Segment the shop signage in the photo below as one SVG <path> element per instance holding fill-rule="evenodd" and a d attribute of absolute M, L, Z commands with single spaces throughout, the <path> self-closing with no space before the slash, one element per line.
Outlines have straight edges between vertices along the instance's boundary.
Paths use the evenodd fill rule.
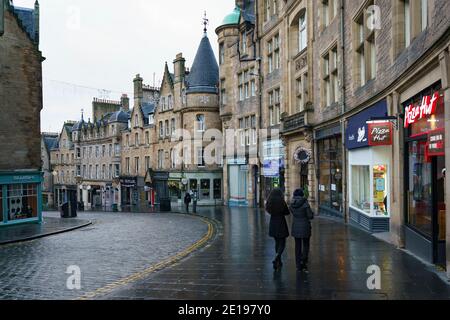
<path fill-rule="evenodd" d="M 349 118 L 346 133 L 346 147 L 350 150 L 369 146 L 369 130 L 367 122 L 373 118 L 380 118 L 387 117 L 387 104 L 386 100 L 383 100 L 355 115 Z"/>
<path fill-rule="evenodd" d="M 369 138 L 369 146 L 377 146 L 392 145 L 393 135 L 393 126 L 391 122 L 376 122 L 368 124 Z"/>
<path fill-rule="evenodd" d="M 412 104 L 405 108 L 405 118 L 404 127 L 407 128 L 412 124 L 431 115 L 433 115 L 436 111 L 437 104 L 439 100 L 440 96 L 440 92 L 436 92 L 431 96 L 424 96 L 420 105 L 416 105 Z"/>
<path fill-rule="evenodd" d="M 443 130 L 439 130 L 431 132 L 430 132 L 428 136 L 428 156 L 444 156 L 445 154 L 445 131 Z"/>
<path fill-rule="evenodd" d="M 280 159 L 275 159 L 277 160 L 265 160 L 263 166 L 263 176 L 265 177 L 269 177 L 278 178 L 280 175 Z"/>
<path fill-rule="evenodd" d="M 133 188 L 131 187 L 136 187 L 137 183 L 137 179 L 134 177 L 130 177 L 132 178 L 120 178 L 120 183 L 122 187 Z"/>

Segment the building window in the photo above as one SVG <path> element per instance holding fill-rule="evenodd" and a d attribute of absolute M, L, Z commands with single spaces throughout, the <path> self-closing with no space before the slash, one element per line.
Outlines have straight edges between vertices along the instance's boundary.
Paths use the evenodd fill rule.
<path fill-rule="evenodd" d="M 204 150 L 204 148 L 202 147 L 197 147 L 196 152 L 196 163 L 198 167 L 205 167 Z"/>
<path fill-rule="evenodd" d="M 83 165 L 82 170 L 82 177 L 84 178 L 88 178 L 87 175 L 86 165 Z"/>
<path fill-rule="evenodd" d="M 376 76 L 377 67 L 375 41 L 375 30 L 366 27 L 365 23 L 369 18 L 367 10 L 363 10 L 363 13 L 360 14 L 354 22 L 354 65 L 356 65 L 354 73 L 354 79 L 359 86 L 363 86 L 370 80 L 374 79 Z M 373 5 L 373 1 L 371 1 L 367 6 Z"/>
<path fill-rule="evenodd" d="M 241 52 L 243 55 L 247 55 L 248 47 L 247 41 L 248 37 L 247 36 L 247 32 L 245 31 L 241 33 Z"/>
<path fill-rule="evenodd" d="M 23 220 L 23 219 L 36 218 L 38 215 L 38 193 L 37 184 L 16 184 L 12 185 L 8 185 L 7 188 L 6 204 L 7 216 L 8 221 Z M 0 192 L 0 200 L 2 198 Z"/>
<path fill-rule="evenodd" d="M 224 62 L 225 58 L 225 47 L 224 43 L 221 43 L 219 46 L 219 63 L 221 66 Z"/>
<path fill-rule="evenodd" d="M 80 159 L 81 157 L 81 148 L 77 148 L 76 151 L 77 155 L 77 159 Z"/>
<path fill-rule="evenodd" d="M 299 52 L 300 52 L 307 48 L 307 15 L 306 11 L 300 16 L 299 21 Z"/>
<path fill-rule="evenodd" d="M 257 143 L 256 121 L 256 115 L 251 115 L 253 116 L 250 116 L 239 119 L 239 137 L 240 141 L 239 142 L 242 147 L 246 146 L 250 146 L 251 144 L 256 145 Z"/>
<path fill-rule="evenodd" d="M 255 78 L 257 75 L 254 68 L 252 68 L 251 70 L 250 68 L 249 75 L 251 80 L 250 81 L 250 85 L 251 97 L 255 97 L 256 95 L 256 91 L 257 89 L 256 84 L 256 80 Z"/>
<path fill-rule="evenodd" d="M 158 169 L 163 169 L 164 155 L 164 150 L 159 150 L 158 153 Z"/>
<path fill-rule="evenodd" d="M 139 157 L 135 157 L 135 174 L 138 175 L 139 175 L 140 169 L 140 164 Z"/>
<path fill-rule="evenodd" d="M 214 179 L 213 182 L 213 193 L 214 199 L 221 199 L 222 197 L 222 180 L 220 179 Z"/>
<path fill-rule="evenodd" d="M 162 120 L 161 122 L 160 120 L 159 125 L 160 138 L 163 138 L 164 136 L 164 128 Z"/>
<path fill-rule="evenodd" d="M 220 85 L 221 90 L 220 99 L 221 106 L 223 106 L 227 104 L 227 99 L 226 90 L 225 81 L 226 80 L 222 79 Z"/>
<path fill-rule="evenodd" d="M 167 138 L 170 134 L 169 120 L 165 120 L 165 135 Z"/>
<path fill-rule="evenodd" d="M 104 145 L 102 145 L 102 157 L 105 157 L 106 155 L 106 146 Z"/>
<path fill-rule="evenodd" d="M 305 105 L 308 98 L 308 77 L 307 73 L 305 73 L 296 80 L 296 112 L 301 112 L 305 110 Z"/>
<path fill-rule="evenodd" d="M 129 147 L 130 147 L 130 140 L 129 135 L 126 135 L 126 146 Z"/>
<path fill-rule="evenodd" d="M 352 182 L 352 198 L 351 205 L 356 208 L 368 214 L 372 213 L 371 212 L 370 197 L 370 166 L 351 166 Z"/>
<path fill-rule="evenodd" d="M 78 165 L 76 167 L 76 176 L 79 177 L 81 176 L 81 167 L 82 166 Z"/>
<path fill-rule="evenodd" d="M 88 175 L 89 179 L 93 179 L 93 174 L 92 165 L 89 165 L 89 170 Z"/>
<path fill-rule="evenodd" d="M 238 90 L 239 92 L 239 101 L 243 101 L 245 99 L 244 92 L 244 74 L 243 72 L 238 74 L 239 84 Z"/>
<path fill-rule="evenodd" d="M 270 92 L 269 93 L 269 125 L 272 126 L 279 125 L 280 123 L 281 106 L 280 105 L 280 89 L 276 89 Z"/>
<path fill-rule="evenodd" d="M 149 146 L 150 144 L 150 140 L 149 133 L 147 130 L 145 133 L 145 142 L 146 146 Z"/>
<path fill-rule="evenodd" d="M 145 166 L 146 172 L 149 168 L 150 170 L 150 158 L 151 157 L 147 156 L 145 158 Z"/>
<path fill-rule="evenodd" d="M 154 123 L 154 115 L 153 114 L 149 114 L 149 118 L 148 122 L 149 120 L 149 125 L 153 125 Z"/>
<path fill-rule="evenodd" d="M 116 178 L 120 176 L 120 166 L 119 164 L 115 164 L 114 166 L 115 170 L 114 175 Z"/>
<path fill-rule="evenodd" d="M 175 149 L 170 149 L 170 153 L 171 165 L 171 169 L 177 168 L 176 167 L 176 154 L 174 150 Z"/>
<path fill-rule="evenodd" d="M 323 57 L 323 68 L 322 66 L 323 72 L 322 84 L 323 92 L 323 107 L 326 107 L 338 102 L 338 68 L 337 47 L 335 47 Z"/>
<path fill-rule="evenodd" d="M 200 182 L 200 200 L 205 200 L 210 199 L 211 195 L 210 184 L 210 179 L 201 179 Z"/>
<path fill-rule="evenodd" d="M 99 165 L 96 165 L 95 168 L 95 179 L 99 179 L 99 173 L 100 175 L 99 169 Z"/>
<path fill-rule="evenodd" d="M 109 168 L 108 176 L 110 180 L 113 178 L 113 165 L 111 164 L 110 163 Z"/>
<path fill-rule="evenodd" d="M 269 21 L 271 17 L 271 1 L 273 0 L 265 0 L 265 21 Z"/>
<path fill-rule="evenodd" d="M 129 175 L 131 173 L 130 166 L 130 158 L 127 157 L 125 160 L 126 160 L 125 163 L 126 169 L 126 173 Z"/>
<path fill-rule="evenodd" d="M 137 113 L 135 116 L 135 127 L 139 127 L 139 119 Z"/>
<path fill-rule="evenodd" d="M 109 144 L 109 153 L 108 151 L 109 157 L 112 157 L 112 144 Z"/>
<path fill-rule="evenodd" d="M 139 147 L 140 144 L 139 139 L 139 134 L 137 133 L 135 133 L 135 147 Z"/>
<path fill-rule="evenodd" d="M 176 128 L 176 125 L 175 118 L 172 118 L 171 121 L 171 136 L 174 136 Z"/>
<path fill-rule="evenodd" d="M 322 25 L 322 29 L 326 28 L 331 22 L 334 19 L 338 12 L 339 5 L 338 0 L 322 0 L 322 20 L 321 18 Z"/>
<path fill-rule="evenodd" d="M 121 148 L 119 143 L 115 143 L 114 146 L 114 150 L 115 148 L 114 153 L 115 151 L 115 156 L 120 156 Z"/>
<path fill-rule="evenodd" d="M 103 179 L 107 179 L 106 170 L 106 165 L 102 165 L 102 169 L 101 178 Z"/>
<path fill-rule="evenodd" d="M 200 132 L 205 132 L 206 128 L 205 120 L 205 116 L 206 115 L 200 114 L 196 116 L 197 124 L 197 131 Z"/>
<path fill-rule="evenodd" d="M 278 34 L 273 38 L 273 39 L 268 42 L 268 52 L 267 56 L 268 62 L 268 73 L 272 73 L 275 69 L 276 70 L 280 68 L 280 38 Z"/>

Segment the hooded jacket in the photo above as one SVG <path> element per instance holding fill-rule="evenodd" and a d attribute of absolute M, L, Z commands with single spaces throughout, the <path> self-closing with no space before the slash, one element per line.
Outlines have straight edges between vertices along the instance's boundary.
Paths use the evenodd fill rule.
<path fill-rule="evenodd" d="M 311 238 L 311 220 L 314 219 L 314 215 L 306 198 L 302 197 L 294 197 L 290 205 L 290 208 L 293 215 L 292 231 L 291 233 L 294 238 Z"/>

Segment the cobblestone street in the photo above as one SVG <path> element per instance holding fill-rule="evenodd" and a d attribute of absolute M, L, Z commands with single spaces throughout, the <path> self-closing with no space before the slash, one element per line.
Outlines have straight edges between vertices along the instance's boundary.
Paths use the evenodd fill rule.
<path fill-rule="evenodd" d="M 199 218 L 175 214 L 137 214 L 115 213 L 81 213 L 78 217 L 94 221 L 93 225 L 74 231 L 18 244 L 0 246 L 0 299 L 73 299 L 143 270 L 184 250 L 203 237 L 209 227 Z M 81 290 L 67 290 L 66 283 L 69 275 L 65 273 L 70 265 L 80 266 L 81 272 Z M 45 216 L 56 217 L 58 213 L 49 213 Z"/>
<path fill-rule="evenodd" d="M 285 256 L 285 267 L 280 273 L 274 273 L 271 262 L 274 257 L 274 242 L 268 236 L 268 225 L 269 217 L 259 211 L 243 208 L 201 208 L 199 214 L 221 221 L 221 226 L 217 240 L 209 247 L 175 266 L 97 298 L 102 299 L 275 299 L 372 299 L 378 300 L 391 299 L 450 299 L 450 287 L 425 265 L 408 254 L 385 243 L 360 230 L 326 218 L 319 218 L 314 221 L 309 275 L 296 273 L 294 258 L 294 240 L 289 238 Z M 381 290 L 369 291 L 367 287 L 367 267 L 375 264 L 381 268 Z"/>

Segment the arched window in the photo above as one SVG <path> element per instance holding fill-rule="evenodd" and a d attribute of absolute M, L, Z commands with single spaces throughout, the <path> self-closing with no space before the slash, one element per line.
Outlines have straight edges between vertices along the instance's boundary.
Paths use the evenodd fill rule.
<path fill-rule="evenodd" d="M 137 113 L 135 116 L 135 127 L 138 127 L 139 125 L 139 119 Z"/>
<path fill-rule="evenodd" d="M 135 135 L 135 146 L 138 147 L 140 143 L 139 142 L 139 135 L 137 132 Z"/>
<path fill-rule="evenodd" d="M 201 114 L 200 114 L 196 116 L 197 124 L 197 131 L 200 132 L 204 132 L 206 130 L 205 115 Z"/>
<path fill-rule="evenodd" d="M 299 52 L 300 52 L 307 48 L 307 14 L 305 10 L 300 16 L 299 19 Z"/>

